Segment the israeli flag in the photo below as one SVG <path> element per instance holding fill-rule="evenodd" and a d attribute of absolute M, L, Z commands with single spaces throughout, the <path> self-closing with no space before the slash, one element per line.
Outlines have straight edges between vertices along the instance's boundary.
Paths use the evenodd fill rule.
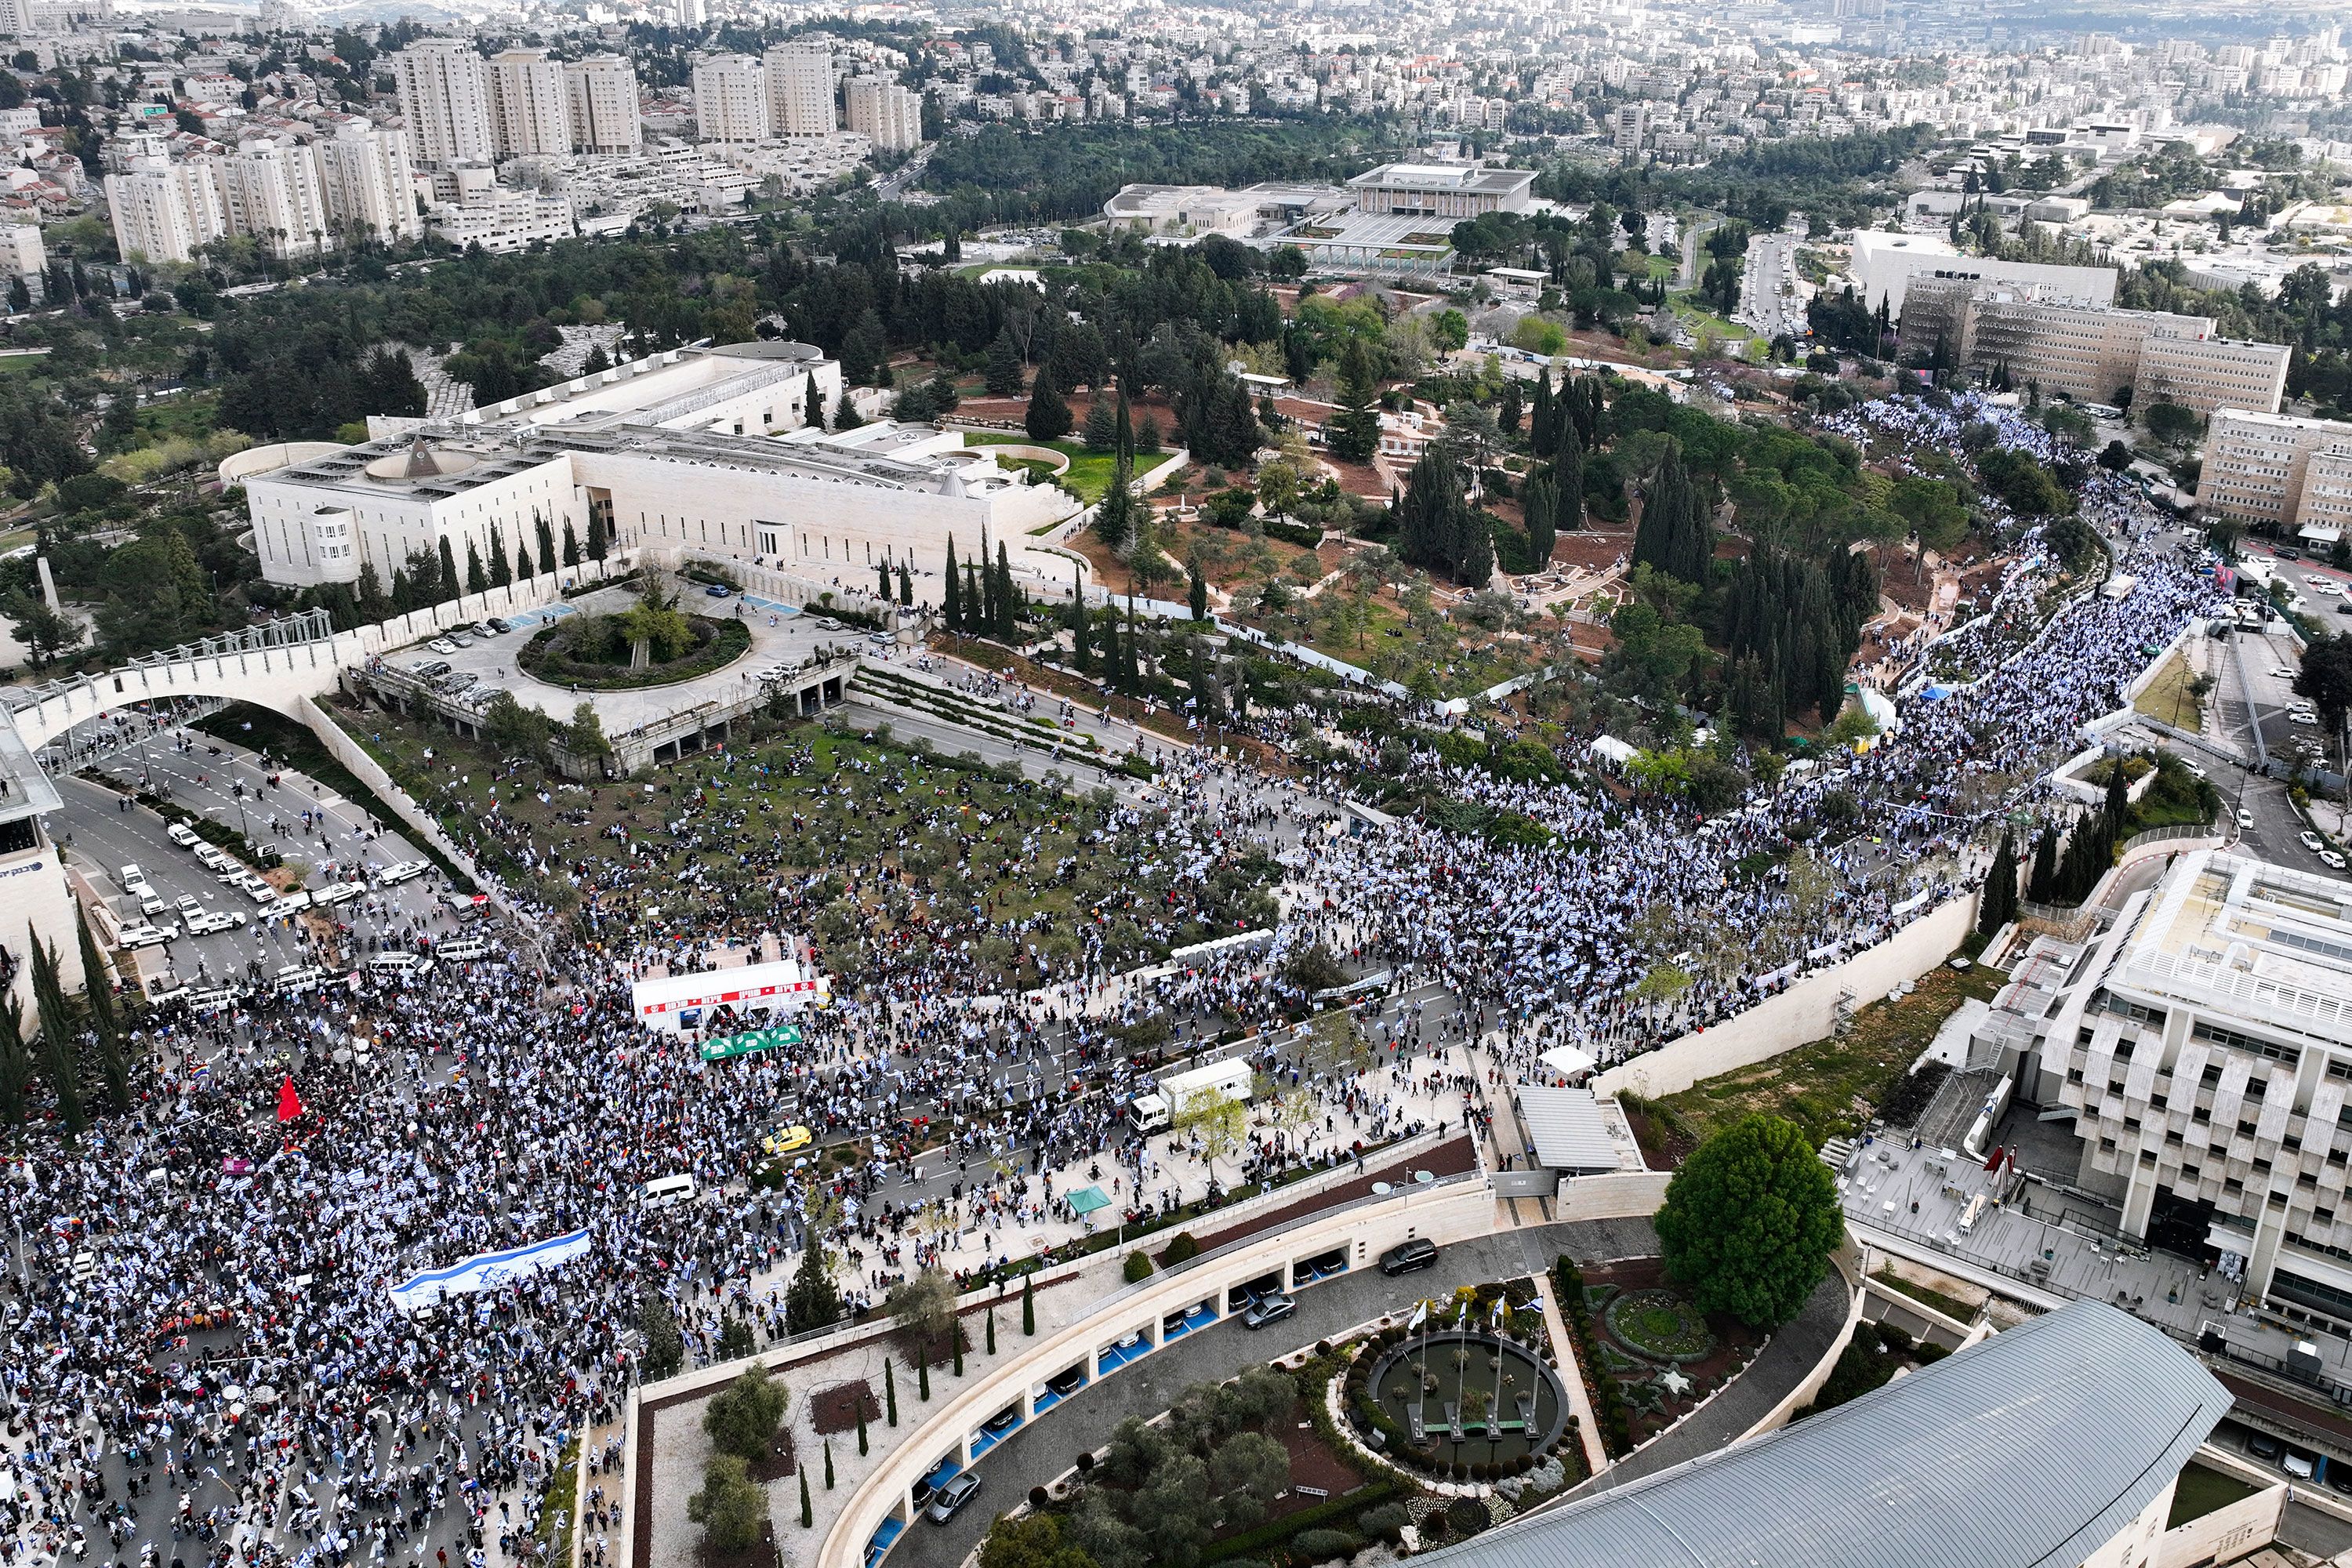
<path fill-rule="evenodd" d="M 589 1231 L 583 1229 L 507 1251 L 472 1256 L 445 1269 L 421 1272 L 390 1288 L 389 1293 L 395 1308 L 407 1312 L 438 1302 L 444 1297 L 482 1292 L 588 1255 L 591 1247 Z"/>

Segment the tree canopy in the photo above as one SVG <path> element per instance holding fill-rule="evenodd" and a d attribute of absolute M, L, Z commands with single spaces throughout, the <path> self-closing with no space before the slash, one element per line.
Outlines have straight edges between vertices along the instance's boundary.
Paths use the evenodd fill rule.
<path fill-rule="evenodd" d="M 1829 1256 L 1843 1237 L 1843 1224 L 1832 1173 L 1800 1128 L 1784 1119 L 1754 1113 L 1708 1137 L 1676 1173 L 1654 1221 L 1668 1270 L 1702 1311 L 1726 1311 L 1756 1327 L 1775 1327 L 1796 1317 L 1828 1267 Z"/>

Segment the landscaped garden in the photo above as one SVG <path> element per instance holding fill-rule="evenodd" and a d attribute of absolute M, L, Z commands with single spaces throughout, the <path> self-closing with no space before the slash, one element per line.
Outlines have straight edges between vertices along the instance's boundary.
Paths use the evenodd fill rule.
<path fill-rule="evenodd" d="M 582 689 L 620 689 L 674 684 L 710 673 L 746 655 L 751 644 L 751 629 L 740 619 L 721 621 L 681 611 L 675 590 L 650 571 L 641 582 L 638 603 L 618 613 L 577 615 L 562 618 L 532 637 L 516 658 L 520 668 L 544 681 Z"/>
<path fill-rule="evenodd" d="M 1592 1362 L 1587 1364 L 1606 1439 L 1614 1425 L 1610 1410 L 1622 1412 L 1623 1446 L 1627 1451 L 1675 1424 L 1743 1370 L 1764 1343 L 1765 1333 L 1727 1314 L 1703 1314 L 1668 1277 L 1663 1259 L 1646 1258 L 1596 1264 L 1579 1281 L 1581 1310 L 1591 1323 Z"/>

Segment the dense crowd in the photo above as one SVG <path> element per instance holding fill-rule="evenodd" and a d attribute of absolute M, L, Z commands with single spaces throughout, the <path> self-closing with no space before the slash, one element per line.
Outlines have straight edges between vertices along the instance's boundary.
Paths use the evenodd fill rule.
<path fill-rule="evenodd" d="M 758 769 L 814 770 L 807 749 L 730 752 L 583 851 L 492 805 L 473 842 L 531 873 L 509 890 L 530 963 L 488 960 L 156 1027 L 148 1102 L 68 1147 L 45 1142 L 7 1199 L 25 1264 L 8 1272 L 0 1568 L 89 1560 L 184 1568 L 278 1559 L 483 1568 L 534 1554 L 542 1486 L 568 1443 L 612 1417 L 636 1373 L 641 1302 L 666 1301 L 695 1356 L 711 1357 L 730 1318 L 776 1336 L 794 1258 L 821 1240 L 852 1310 L 927 1265 L 970 1272 L 1024 1257 L 1040 1224 L 1071 1225 L 1070 1188 L 1083 1176 L 1138 1219 L 1239 1181 L 1472 1118 L 1465 1043 L 1482 1038 L 1512 1068 L 1562 1042 L 1617 1061 L 1733 1012 L 1966 888 L 1985 822 L 2015 805 L 2211 591 L 2190 570 L 2147 548 L 2154 520 L 2127 487 L 2095 482 L 2084 506 L 2137 583 L 2033 622 L 2050 578 L 2030 551 L 1983 616 L 1954 636 L 1979 679 L 1903 700 L 1900 733 L 1863 755 L 1791 774 L 1719 818 L 1582 781 L 1523 784 L 1423 759 L 1445 790 L 1549 828 L 1547 846 L 1505 846 L 1411 821 L 1384 823 L 1204 752 L 1171 756 L 1156 785 L 1068 806 L 1052 825 L 975 808 L 970 775 L 940 765 L 846 759 L 820 786 L 869 847 L 984 865 L 1034 894 L 1076 873 L 1066 837 L 1131 867 L 1117 899 L 1052 920 L 941 905 L 919 933 L 885 915 L 894 887 L 860 886 L 792 847 L 817 826 L 760 804 Z M 1305 1000 L 1296 958 L 1318 944 L 1398 993 L 1434 981 L 1461 1003 L 1430 1010 L 1427 989 L 1345 1037 L 1266 1027 L 1247 1047 L 1284 1107 L 1229 1148 L 1198 1128 L 1138 1140 L 1121 1119 L 1154 1054 L 1182 1058 Z M 835 1006 L 809 1015 L 802 1045 L 722 1065 L 635 1025 L 627 981 L 775 929 L 801 929 L 835 975 Z M 587 1256 L 530 1279 L 403 1316 L 385 1288 L 417 1270 L 583 1229 Z M 792 1121 L 868 1149 L 865 1161 L 754 1184 L 761 1133 Z M 2000 411 L 1881 405 L 1864 414 L 1876 439 L 1948 445 L 1958 418 L 1992 417 L 2021 446 L 2042 433 Z M 591 802 L 521 769 L 497 779 L 498 795 L 583 815 Z M 656 841 L 694 908 L 647 934 Z M 709 1201 L 656 1209 L 635 1201 L 641 1183 L 688 1173 Z M 721 894 L 719 867 L 778 896 L 757 910 Z M 1137 969 L 1139 956 L 1239 931 L 1242 939 Z M 289 1075 L 305 1104 L 281 1126 L 267 1111 Z"/>

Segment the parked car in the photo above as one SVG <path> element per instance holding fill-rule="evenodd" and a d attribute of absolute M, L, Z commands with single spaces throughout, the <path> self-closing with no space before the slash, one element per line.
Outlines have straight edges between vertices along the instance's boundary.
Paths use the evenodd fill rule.
<path fill-rule="evenodd" d="M 937 1491 L 926 1515 L 933 1523 L 943 1525 L 950 1521 L 982 1488 L 982 1479 L 971 1471 L 958 1473 Z"/>
<path fill-rule="evenodd" d="M 168 943 L 179 936 L 179 927 L 173 924 L 143 924 L 123 928 L 119 940 L 122 947 L 134 949 Z"/>
<path fill-rule="evenodd" d="M 1244 1328 L 1254 1331 L 1285 1320 L 1296 1313 L 1297 1301 L 1286 1293 L 1274 1293 L 1260 1297 L 1244 1314 Z"/>
<path fill-rule="evenodd" d="M 1083 1365 L 1073 1365 L 1047 1379 L 1046 1386 L 1052 1393 L 1066 1397 L 1086 1385 L 1086 1371 Z"/>
<path fill-rule="evenodd" d="M 2236 813 L 2237 823 L 2241 829 L 2252 829 L 2254 826 L 2254 817 L 2252 812 L 2247 808 L 2240 807 Z"/>
<path fill-rule="evenodd" d="M 2324 849 L 2317 852 L 2317 857 L 2322 862 L 2332 869 L 2342 870 L 2346 868 L 2347 862 L 2344 855 L 2333 849 Z"/>
<path fill-rule="evenodd" d="M 2315 852 L 2326 847 L 2324 841 L 2315 833 L 2307 830 L 2298 834 L 2298 841 L 2306 848 Z"/>
<path fill-rule="evenodd" d="M 732 595 L 733 589 L 726 584 L 712 583 L 707 585 L 704 591 L 707 596 L 724 599 Z"/>
<path fill-rule="evenodd" d="M 202 841 L 197 834 L 184 823 L 173 822 L 167 826 L 166 835 L 170 841 L 181 847 L 192 848 Z"/>
<path fill-rule="evenodd" d="M 2283 1446 L 2278 1439 L 2265 1433 L 2255 1431 L 2248 1433 L 2245 1442 L 2247 1453 L 2266 1462 L 2274 1463 L 2281 1458 L 2284 1451 Z"/>
<path fill-rule="evenodd" d="M 446 637 L 433 639 L 426 644 L 428 649 L 434 653 L 446 657 L 460 651 L 458 645 Z M 445 672 L 447 667 L 444 665 L 443 671 L 433 672 L 437 673 Z M 426 673 L 421 668 L 417 673 Z"/>
<path fill-rule="evenodd" d="M 1018 1426 L 1022 1418 L 1019 1405 L 1014 1405 L 1002 1410 L 983 1423 L 983 1430 L 992 1435 L 1000 1436 Z"/>
<path fill-rule="evenodd" d="M 378 879 L 381 886 L 393 886 L 414 879 L 431 869 L 430 861 L 421 858 L 394 863 L 380 873 Z"/>
<path fill-rule="evenodd" d="M 1416 1237 L 1402 1243 L 1382 1254 L 1379 1263 L 1385 1275 L 1395 1276 L 1433 1266 L 1438 1255 L 1437 1246 L 1426 1238 Z"/>

